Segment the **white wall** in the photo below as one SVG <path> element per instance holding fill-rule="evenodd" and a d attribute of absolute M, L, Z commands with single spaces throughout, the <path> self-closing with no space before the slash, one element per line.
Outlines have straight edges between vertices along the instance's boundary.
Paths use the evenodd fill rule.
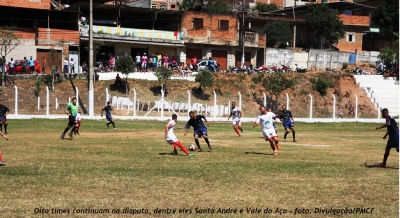
<path fill-rule="evenodd" d="M 36 60 L 36 56 L 37 46 L 35 46 L 35 40 L 31 39 L 23 39 L 22 42 L 23 43 L 19 45 L 12 51 L 7 55 L 6 59 L 7 63 L 12 57 L 15 60 L 23 60 L 24 57 L 27 57 L 28 60 L 31 55 L 35 61 Z"/>

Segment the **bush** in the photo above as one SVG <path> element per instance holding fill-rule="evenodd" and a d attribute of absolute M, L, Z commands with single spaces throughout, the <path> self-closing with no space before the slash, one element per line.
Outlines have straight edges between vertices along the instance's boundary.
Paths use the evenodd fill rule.
<path fill-rule="evenodd" d="M 313 85 L 312 88 L 318 92 L 323 96 L 326 95 L 327 91 L 328 88 L 332 86 L 330 82 L 326 80 L 319 77 L 317 79 L 311 78 L 310 81 Z"/>
<path fill-rule="evenodd" d="M 118 59 L 115 64 L 115 68 L 118 72 L 119 71 L 127 77 L 125 78 L 128 78 L 128 74 L 134 72 L 135 67 L 136 69 L 136 65 L 135 63 L 130 55 L 124 55 Z"/>
<path fill-rule="evenodd" d="M 211 71 L 207 70 L 206 70 L 199 72 L 195 77 L 195 82 L 199 82 L 201 87 L 205 88 L 204 89 L 213 85 L 214 81 L 214 77 Z"/>
<path fill-rule="evenodd" d="M 376 68 L 376 65 L 375 64 L 371 64 L 370 62 L 369 67 L 372 68 Z"/>
<path fill-rule="evenodd" d="M 173 73 L 173 71 L 171 69 L 163 67 L 158 67 L 156 70 L 155 74 L 159 81 L 163 82 L 163 83 L 167 80 L 169 80 Z"/>
<path fill-rule="evenodd" d="M 348 64 L 347 63 L 343 63 L 342 70 L 346 70 L 348 66 Z"/>

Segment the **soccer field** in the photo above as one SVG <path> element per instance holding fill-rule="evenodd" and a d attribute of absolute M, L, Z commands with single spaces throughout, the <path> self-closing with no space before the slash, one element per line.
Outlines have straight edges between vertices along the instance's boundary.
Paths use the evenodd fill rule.
<path fill-rule="evenodd" d="M 204 140 L 199 139 L 204 152 L 196 152 L 194 157 L 187 157 L 180 150 L 178 156 L 171 154 L 173 147 L 164 141 L 164 128 L 167 122 L 147 121 L 116 121 L 117 130 L 107 129 L 104 121 L 82 120 L 81 134 L 72 140 L 59 138 L 68 120 L 9 120 L 9 141 L 0 140 L 3 153 L 3 161 L 7 166 L 0 168 L 0 217 L 54 217 L 76 216 L 87 217 L 193 217 L 335 217 L 341 214 L 347 217 L 399 217 L 399 154 L 392 148 L 386 168 L 365 167 L 364 163 L 381 163 L 386 143 L 382 138 L 386 130 L 374 130 L 380 124 L 360 123 L 295 123 L 297 143 L 293 143 L 291 133 L 286 143 L 283 139 L 283 127 L 278 124 L 278 134 L 281 141 L 281 149 L 278 156 L 274 156 L 269 144 L 263 139 L 260 127 L 254 129 L 251 123 L 245 123 L 242 137 L 238 139 L 230 123 L 210 123 L 208 130 L 213 151 L 209 152 Z M 191 132 L 183 137 L 184 128 L 174 132 L 186 147 L 194 142 Z M 177 126 L 182 128 L 187 120 L 179 120 Z"/>

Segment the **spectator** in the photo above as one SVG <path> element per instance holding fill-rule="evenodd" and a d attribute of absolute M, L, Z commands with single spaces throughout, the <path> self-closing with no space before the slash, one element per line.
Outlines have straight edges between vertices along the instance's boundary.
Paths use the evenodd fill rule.
<path fill-rule="evenodd" d="M 88 67 L 86 63 L 87 62 L 82 62 L 82 70 L 85 74 L 85 71 L 87 74 L 88 70 Z"/>
<path fill-rule="evenodd" d="M 35 63 L 31 55 L 30 58 L 28 61 L 29 66 L 30 70 L 30 73 L 33 74 L 35 70 Z"/>
<path fill-rule="evenodd" d="M 341 107 L 339 107 L 338 112 L 338 118 L 342 118 L 342 111 Z"/>
<path fill-rule="evenodd" d="M 42 73 L 45 74 L 46 72 L 45 73 L 46 70 L 47 62 L 45 57 L 43 57 L 42 64 Z"/>
<path fill-rule="evenodd" d="M 75 71 L 75 62 L 73 58 L 72 57 L 69 63 L 69 64 L 71 71 L 70 73 L 72 74 L 73 73 L 74 75 Z"/>
<path fill-rule="evenodd" d="M 142 61 L 142 71 L 147 72 L 147 66 L 148 58 L 146 54 L 147 53 L 144 53 L 141 59 Z"/>
<path fill-rule="evenodd" d="M 182 62 L 182 66 L 181 73 L 182 71 L 182 76 L 186 76 L 186 78 L 189 74 L 192 75 L 192 71 L 190 69 L 186 64 Z"/>
<path fill-rule="evenodd" d="M 194 71 L 198 71 L 197 60 L 196 56 L 192 56 L 194 57 L 191 59 L 192 68 Z"/>
<path fill-rule="evenodd" d="M 172 56 L 171 61 L 171 67 L 173 68 L 177 66 L 177 62 L 176 61 L 175 56 Z"/>
<path fill-rule="evenodd" d="M 162 66 L 161 62 L 162 64 L 162 56 L 163 55 L 156 53 L 157 63 L 157 67 L 161 67 Z"/>
<path fill-rule="evenodd" d="M 213 62 L 212 57 L 209 57 L 208 65 L 211 71 L 216 72 L 215 65 L 214 64 L 214 60 Z"/>
<path fill-rule="evenodd" d="M 155 71 L 153 69 L 153 62 L 154 58 L 153 60 L 153 55 L 151 55 L 148 60 L 148 68 L 149 68 L 153 71 L 151 72 Z"/>
<path fill-rule="evenodd" d="M 13 59 L 12 57 L 8 63 L 9 69 L 9 74 L 14 72 L 15 63 Z"/>
<path fill-rule="evenodd" d="M 61 80 L 61 79 L 59 71 L 58 66 L 55 66 L 53 69 L 53 74 L 54 78 L 57 78 L 57 81 L 60 82 Z"/>
<path fill-rule="evenodd" d="M 165 54 L 163 57 L 163 67 L 168 68 L 169 66 L 168 67 L 169 62 L 169 58 L 168 54 Z"/>
<path fill-rule="evenodd" d="M 118 73 L 115 80 L 115 84 L 118 85 L 123 85 L 121 84 L 123 83 L 121 78 Z"/>
<path fill-rule="evenodd" d="M 64 68 L 63 66 L 63 72 L 64 74 L 68 73 L 68 68 L 69 62 L 67 57 L 65 57 L 64 61 L 63 59 L 63 64 Z"/>
<path fill-rule="evenodd" d="M 109 58 L 110 71 L 113 72 L 114 70 L 115 63 L 115 59 L 113 55 L 112 55 L 110 59 Z"/>
<path fill-rule="evenodd" d="M 141 67 L 141 57 L 139 52 L 137 52 L 137 56 L 136 54 L 135 59 L 136 63 L 137 71 L 141 72 L 142 68 Z"/>
<path fill-rule="evenodd" d="M 25 74 L 27 74 L 27 71 L 28 61 L 26 57 L 25 56 L 22 63 L 22 67 Z"/>

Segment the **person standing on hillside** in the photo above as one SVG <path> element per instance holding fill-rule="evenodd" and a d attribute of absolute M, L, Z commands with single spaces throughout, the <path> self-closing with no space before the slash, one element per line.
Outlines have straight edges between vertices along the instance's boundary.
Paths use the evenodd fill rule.
<path fill-rule="evenodd" d="M 15 63 L 13 59 L 12 57 L 8 63 L 9 68 L 9 72 L 7 73 L 12 74 L 14 71 Z"/>
<path fill-rule="evenodd" d="M 75 132 L 77 121 L 76 123 L 76 118 L 79 108 L 78 104 L 77 103 L 77 98 L 75 97 L 72 98 L 72 103 L 68 104 L 66 108 L 65 107 L 65 112 L 68 116 L 68 121 L 69 119 L 67 126 L 64 131 L 60 137 L 62 139 L 64 139 L 65 135 L 72 126 L 72 129 L 68 136 L 72 139 L 73 139 L 73 133 Z"/>
<path fill-rule="evenodd" d="M 163 66 L 164 68 L 168 68 L 169 66 L 169 58 L 168 54 L 165 54 L 163 57 Z"/>
<path fill-rule="evenodd" d="M 75 74 L 75 62 L 73 58 L 72 57 L 69 63 L 69 66 L 71 70 L 70 69 L 71 73 L 71 74 Z"/>
<path fill-rule="evenodd" d="M 198 71 L 197 60 L 196 56 L 194 55 L 192 59 L 191 58 L 191 62 L 193 69 L 193 71 L 197 72 Z"/>
<path fill-rule="evenodd" d="M 104 107 L 101 112 L 101 117 L 103 117 L 103 111 L 105 111 L 106 119 L 110 122 L 105 125 L 109 128 L 109 124 L 112 124 L 114 129 L 116 129 L 114 122 L 114 120 L 111 114 L 112 109 L 113 109 L 111 105 L 111 102 L 107 102 L 107 106 Z"/>
<path fill-rule="evenodd" d="M 387 133 L 383 136 L 384 141 L 389 134 L 389 139 L 388 139 L 384 155 L 383 162 L 378 165 L 381 167 L 386 167 L 386 163 L 389 155 L 392 148 L 395 148 L 398 153 L 399 151 L 399 129 L 397 123 L 394 118 L 392 118 L 389 114 L 389 113 L 388 109 L 384 108 L 381 112 L 382 113 L 382 117 L 386 119 L 386 123 L 382 126 L 376 127 L 376 130 L 386 127 L 387 129 Z"/>
<path fill-rule="evenodd" d="M 135 55 L 135 60 L 138 73 L 139 71 L 140 73 L 142 69 L 141 64 L 141 57 L 139 52 L 138 51 L 136 57 Z"/>
<path fill-rule="evenodd" d="M 0 131 L 2 131 L 2 126 L 4 123 L 4 133 L 7 134 L 8 134 L 7 131 L 8 124 L 7 120 L 7 116 L 9 112 L 9 108 L 4 105 L 3 104 L 3 100 L 0 100 Z"/>
<path fill-rule="evenodd" d="M 342 118 L 343 113 L 341 107 L 339 107 L 338 112 L 338 118 Z"/>
<path fill-rule="evenodd" d="M 241 122 L 240 120 L 242 116 L 242 112 L 240 108 L 238 107 L 236 107 L 236 103 L 234 102 L 232 102 L 231 107 L 231 112 L 228 118 L 228 121 L 232 116 L 232 124 L 234 129 L 238 136 L 239 137 L 241 137 L 241 135 L 239 131 L 243 132 L 242 125 L 241 127 Z"/>
<path fill-rule="evenodd" d="M 280 116 L 280 119 L 283 124 L 284 128 L 286 131 L 284 135 L 284 139 L 286 139 L 287 135 L 290 131 L 290 130 L 292 131 L 293 141 L 294 142 L 296 142 L 295 137 L 294 123 L 294 119 L 292 115 L 291 111 L 287 110 L 285 105 L 283 105 L 282 108 Z"/>

